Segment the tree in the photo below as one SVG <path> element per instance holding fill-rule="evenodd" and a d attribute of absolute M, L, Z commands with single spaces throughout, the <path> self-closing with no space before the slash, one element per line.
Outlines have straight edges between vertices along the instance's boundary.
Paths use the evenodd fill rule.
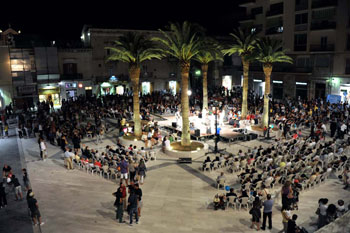
<path fill-rule="evenodd" d="M 242 107 L 242 111 L 241 115 L 242 119 L 245 119 L 248 112 L 248 95 L 249 73 L 249 66 L 251 61 L 254 60 L 254 52 L 256 41 L 256 36 L 251 33 L 246 33 L 239 29 L 230 34 L 233 38 L 234 42 L 227 49 L 223 50 L 224 54 L 227 55 L 238 54 L 241 58 L 242 63 L 243 67 L 243 84 Z"/>
<path fill-rule="evenodd" d="M 274 63 L 293 63 L 293 59 L 285 54 L 285 50 L 282 49 L 282 41 L 273 39 L 268 38 L 263 38 L 258 40 L 256 44 L 256 60 L 262 63 L 265 77 L 264 103 L 263 116 L 263 126 L 268 127 L 269 109 L 270 81 L 271 75 Z"/>
<path fill-rule="evenodd" d="M 162 33 L 163 37 L 156 37 L 152 40 L 159 42 L 160 46 L 159 51 L 168 56 L 174 57 L 178 59 L 180 65 L 181 71 L 181 100 L 182 122 L 182 130 L 181 145 L 185 147 L 186 146 L 190 146 L 191 142 L 190 139 L 189 116 L 189 100 L 187 92 L 188 90 L 188 82 L 190 66 L 191 61 L 201 50 L 202 43 L 200 39 L 203 31 L 203 28 L 196 24 L 192 24 L 186 21 L 181 24 L 177 23 L 170 23 L 168 32 L 163 31 L 160 29 L 158 30 Z"/>
<path fill-rule="evenodd" d="M 216 41 L 210 38 L 205 38 L 202 42 L 202 48 L 200 52 L 196 55 L 195 60 L 199 62 L 201 64 L 201 68 L 203 80 L 203 105 L 202 109 L 207 108 L 208 110 L 208 86 L 207 82 L 208 66 L 209 63 L 216 60 L 223 61 L 223 55 L 221 51 L 221 48 Z"/>
<path fill-rule="evenodd" d="M 107 59 L 107 61 L 119 61 L 123 62 L 128 63 L 129 67 L 128 69 L 133 91 L 133 107 L 134 129 L 134 135 L 136 138 L 140 138 L 142 134 L 140 114 L 139 97 L 139 89 L 140 67 L 141 63 L 147 60 L 156 59 L 160 59 L 163 57 L 156 48 L 155 43 L 145 37 L 144 35 L 132 32 L 128 32 L 117 39 L 114 43 L 114 47 L 107 47 L 104 49 L 110 49 L 111 55 Z"/>

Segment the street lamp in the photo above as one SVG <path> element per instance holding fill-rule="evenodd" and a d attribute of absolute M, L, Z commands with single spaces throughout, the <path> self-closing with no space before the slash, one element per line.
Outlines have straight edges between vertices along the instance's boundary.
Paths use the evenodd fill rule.
<path fill-rule="evenodd" d="M 220 137 L 218 133 L 217 126 L 218 125 L 217 116 L 218 112 L 219 104 L 216 100 L 213 104 L 213 112 L 215 116 L 215 143 L 214 150 L 207 152 L 206 155 L 209 154 L 213 153 L 214 154 L 220 153 L 221 155 L 221 152 L 226 150 L 226 148 L 224 149 L 219 150 L 218 147 L 218 143 L 220 138 L 218 137 Z M 214 112 L 215 110 L 215 114 Z"/>
<path fill-rule="evenodd" d="M 268 96 L 269 100 L 268 105 L 268 124 L 267 131 L 267 135 L 266 139 L 269 139 L 267 140 L 271 139 L 270 136 L 270 100 L 272 97 L 272 96 L 270 93 Z"/>
<path fill-rule="evenodd" d="M 193 91 L 189 90 L 187 92 L 188 96 L 191 96 L 192 92 Z"/>

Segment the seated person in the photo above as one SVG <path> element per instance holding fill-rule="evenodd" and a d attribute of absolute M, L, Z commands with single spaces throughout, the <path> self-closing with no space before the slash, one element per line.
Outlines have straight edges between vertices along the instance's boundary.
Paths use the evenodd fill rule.
<path fill-rule="evenodd" d="M 227 194 L 226 192 L 226 197 L 227 197 L 229 201 L 231 196 L 232 199 L 233 198 L 237 199 L 235 198 L 237 198 L 237 194 L 234 192 L 234 188 L 230 188 L 230 190 Z"/>
<path fill-rule="evenodd" d="M 225 177 L 224 172 L 220 172 L 222 173 L 217 177 L 216 181 L 218 185 L 220 181 L 221 180 L 223 179 L 225 181 L 226 178 Z"/>

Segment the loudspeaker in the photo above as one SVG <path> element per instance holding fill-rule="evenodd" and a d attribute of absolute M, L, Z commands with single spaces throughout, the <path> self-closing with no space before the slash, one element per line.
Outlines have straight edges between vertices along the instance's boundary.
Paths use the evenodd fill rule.
<path fill-rule="evenodd" d="M 200 136 L 200 129 L 196 129 L 195 132 L 195 136 L 198 137 Z"/>
<path fill-rule="evenodd" d="M 176 128 L 177 126 L 177 122 L 172 122 L 172 127 Z"/>

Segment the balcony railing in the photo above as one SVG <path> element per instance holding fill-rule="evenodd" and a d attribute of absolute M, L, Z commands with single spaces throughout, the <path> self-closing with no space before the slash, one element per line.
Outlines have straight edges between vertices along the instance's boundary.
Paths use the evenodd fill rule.
<path fill-rule="evenodd" d="M 240 18 L 239 21 L 250 21 L 255 20 L 255 15 L 247 15 L 245 16 Z"/>
<path fill-rule="evenodd" d="M 239 1 L 239 6 L 244 7 L 251 6 L 255 4 L 257 2 L 254 0 L 243 0 Z"/>
<path fill-rule="evenodd" d="M 273 70 L 274 72 L 278 72 L 297 73 L 312 73 L 313 69 L 312 67 L 296 67 L 292 65 L 280 65 L 276 64 L 278 65 L 274 65 Z M 251 65 L 249 70 L 253 72 L 263 72 L 263 68 L 261 66 L 253 65 L 252 67 Z M 241 68 L 237 67 L 241 70 L 243 69 Z"/>
<path fill-rule="evenodd" d="M 313 0 L 312 3 L 312 7 L 313 9 L 317 8 L 328 7 L 333 6 L 337 6 L 337 0 Z"/>
<path fill-rule="evenodd" d="M 328 44 L 324 45 L 316 44 L 318 45 L 313 44 L 315 45 L 310 45 L 310 51 L 313 52 L 321 52 L 330 51 L 334 51 L 335 48 L 334 44 Z"/>
<path fill-rule="evenodd" d="M 317 22 L 312 22 L 311 25 L 311 30 L 319 30 L 332 29 L 336 29 L 336 22 L 332 21 L 319 21 Z"/>
<path fill-rule="evenodd" d="M 281 8 L 279 9 L 271 10 L 266 12 L 266 17 L 274 16 L 278 15 L 282 15 L 283 13 L 283 8 Z"/>
<path fill-rule="evenodd" d="M 306 51 L 307 49 L 307 45 L 306 44 L 304 45 L 294 45 L 294 51 Z"/>
<path fill-rule="evenodd" d="M 295 25 L 295 31 L 306 31 L 308 27 L 308 24 L 298 24 L 300 25 Z"/>
<path fill-rule="evenodd" d="M 78 80 L 83 79 L 83 77 L 82 73 L 78 73 L 74 74 L 64 74 L 60 75 L 60 80 Z"/>
<path fill-rule="evenodd" d="M 282 26 L 271 27 L 267 29 L 266 28 L 265 34 L 267 35 L 278 34 L 283 33 L 283 26 L 281 25 Z"/>

